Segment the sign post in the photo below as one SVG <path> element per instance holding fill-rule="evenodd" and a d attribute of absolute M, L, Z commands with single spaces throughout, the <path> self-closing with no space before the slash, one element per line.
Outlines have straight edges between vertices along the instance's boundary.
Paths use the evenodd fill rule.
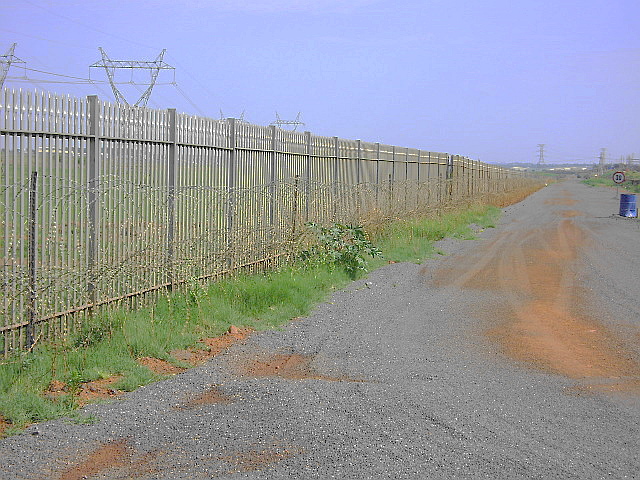
<path fill-rule="evenodd" d="M 619 185 L 623 183 L 625 180 L 625 176 L 624 172 L 620 171 L 617 171 L 612 175 L 612 179 L 614 183 L 616 183 L 617 198 L 620 198 L 619 193 Z"/>
<path fill-rule="evenodd" d="M 623 183 L 625 180 L 625 176 L 624 172 L 620 171 L 618 171 L 613 174 L 612 179 L 615 182 L 613 183 L 619 184 Z"/>

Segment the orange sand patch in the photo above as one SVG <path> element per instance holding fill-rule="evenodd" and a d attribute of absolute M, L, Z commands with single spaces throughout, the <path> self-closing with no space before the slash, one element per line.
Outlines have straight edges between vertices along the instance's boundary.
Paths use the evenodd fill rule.
<path fill-rule="evenodd" d="M 290 446 L 285 446 L 275 443 L 269 447 L 258 449 L 254 449 L 244 452 L 240 452 L 219 458 L 219 459 L 232 465 L 232 469 L 229 473 L 249 472 L 261 470 L 268 467 L 273 464 L 303 453 L 303 449 Z"/>
<path fill-rule="evenodd" d="M 138 359 L 138 363 L 148 368 L 153 372 L 160 375 L 174 375 L 186 371 L 186 368 L 178 367 L 164 360 L 151 357 L 143 357 Z"/>
<path fill-rule="evenodd" d="M 155 451 L 141 455 L 129 445 L 127 439 L 118 439 L 101 445 L 91 452 L 81 461 L 65 468 L 56 478 L 60 480 L 78 480 L 90 478 L 145 478 L 156 475 L 160 472 L 155 460 L 164 452 Z"/>
<path fill-rule="evenodd" d="M 184 402 L 175 407 L 177 409 L 190 409 L 212 404 L 232 404 L 236 399 L 225 394 L 216 386 L 213 386 L 203 393 L 194 395 L 189 395 Z"/>
<path fill-rule="evenodd" d="M 640 393 L 636 387 L 640 378 L 640 366 L 623 341 L 601 323 L 593 310 L 587 311 L 589 299 L 576 280 L 575 273 L 579 250 L 586 245 L 588 235 L 570 219 L 563 219 L 547 228 L 525 231 L 505 232 L 485 247 L 456 262 L 461 266 L 440 271 L 436 276 L 438 284 L 453 284 L 465 288 L 477 288 L 495 291 L 500 304 L 485 312 L 488 318 L 495 326 L 487 331 L 488 336 L 499 344 L 506 355 L 540 369 L 578 379 L 605 379 L 608 387 L 587 387 L 593 391 L 628 391 Z"/>
<path fill-rule="evenodd" d="M 7 420 L 0 416 L 0 439 L 3 438 L 4 434 L 5 431 L 10 427 L 10 423 Z"/>
<path fill-rule="evenodd" d="M 275 376 L 292 380 L 313 379 L 328 381 L 338 381 L 361 382 L 364 380 L 354 379 L 342 376 L 338 377 L 330 376 L 321 374 L 315 371 L 311 364 L 314 358 L 312 356 L 308 356 L 297 354 L 266 354 L 253 361 L 242 365 L 239 368 L 240 373 L 244 375 L 256 377 Z"/>
<path fill-rule="evenodd" d="M 561 215 L 565 218 L 572 218 L 578 216 L 582 216 L 583 214 L 582 212 L 575 210 L 565 210 L 561 212 Z"/>
<path fill-rule="evenodd" d="M 177 360 L 183 361 L 195 366 L 203 363 L 226 350 L 235 343 L 243 340 L 254 331 L 249 328 L 239 328 L 232 325 L 224 335 L 217 337 L 201 339 L 201 342 L 206 345 L 206 349 L 197 349 L 175 350 L 170 352 L 171 356 Z M 146 366 L 155 373 L 165 375 L 173 375 L 184 372 L 187 368 L 178 367 L 166 361 L 160 359 L 148 357 L 144 357 L 137 360 L 143 365 Z"/>

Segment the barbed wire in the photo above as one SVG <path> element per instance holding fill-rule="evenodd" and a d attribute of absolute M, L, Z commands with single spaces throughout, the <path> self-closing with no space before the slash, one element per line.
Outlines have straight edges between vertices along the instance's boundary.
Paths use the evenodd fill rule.
<path fill-rule="evenodd" d="M 99 176 L 94 190 L 80 181 L 48 174 L 41 176 L 38 191 L 35 299 L 38 318 L 49 318 L 97 302 L 127 297 L 172 283 L 213 276 L 233 267 L 294 252 L 311 239 L 304 226 L 305 221 L 365 224 L 374 229 L 387 222 L 430 210 L 435 211 L 501 190 L 509 190 L 503 180 L 488 181 L 474 192 L 465 190 L 466 186 L 440 177 L 419 182 L 412 180 L 380 184 L 365 182 L 356 185 L 336 182 L 326 183 L 293 177 L 278 182 L 231 189 L 221 186 L 184 184 L 173 187 L 171 196 L 167 186 L 147 181 L 123 179 L 114 174 Z M 28 249 L 19 229 L 0 215 L 4 230 L 2 283 L 4 288 L 0 298 L 0 310 L 5 318 L 5 327 L 26 317 L 33 283 L 27 260 Z M 25 207 L 24 197 L 29 187 L 28 181 L 19 181 L 0 187 L 0 209 L 23 222 L 29 219 L 26 212 L 16 210 L 16 202 Z M 94 266 L 88 263 L 89 207 L 97 209 Z M 169 238 L 170 202 L 173 207 L 173 237 Z M 527 180 L 519 177 L 509 180 L 514 189 Z M 97 204 L 89 204 L 89 192 L 97 194 Z"/>

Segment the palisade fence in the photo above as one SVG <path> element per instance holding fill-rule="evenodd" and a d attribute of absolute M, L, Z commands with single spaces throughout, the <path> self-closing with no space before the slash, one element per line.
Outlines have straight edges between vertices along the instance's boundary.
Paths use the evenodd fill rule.
<path fill-rule="evenodd" d="M 0 193 L 1 248 L 3 257 L 0 338 L 0 351 L 6 356 L 11 351 L 29 348 L 40 339 L 52 338 L 73 328 L 96 306 L 142 297 L 145 293 L 265 263 L 272 263 L 296 250 L 306 221 L 326 224 L 333 222 L 360 223 L 366 218 L 387 219 L 436 208 L 452 202 L 516 188 L 529 181 L 522 174 L 455 155 L 315 135 L 246 123 L 234 119 L 218 120 L 176 113 L 176 109 L 158 110 L 106 103 L 93 96 L 81 99 L 44 92 L 4 89 L 0 103 L 0 165 L 3 181 Z"/>

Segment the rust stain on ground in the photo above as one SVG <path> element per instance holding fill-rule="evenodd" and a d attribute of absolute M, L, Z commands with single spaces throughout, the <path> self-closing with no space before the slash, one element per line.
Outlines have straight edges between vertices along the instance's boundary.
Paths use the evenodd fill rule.
<path fill-rule="evenodd" d="M 569 206 L 575 205 L 578 202 L 572 196 L 571 192 L 565 189 L 559 192 L 559 196 L 555 198 L 550 199 L 544 202 L 546 205 Z"/>
<path fill-rule="evenodd" d="M 57 380 L 53 380 L 46 391 L 44 392 L 44 396 L 53 400 L 58 400 L 66 395 L 73 395 L 79 406 L 83 406 L 98 400 L 102 400 L 114 398 L 123 394 L 124 392 L 113 387 L 123 377 L 118 374 L 107 378 L 81 383 L 77 389 L 72 389 L 67 383 Z"/>
<path fill-rule="evenodd" d="M 277 442 L 272 445 L 264 448 L 256 448 L 243 452 L 239 452 L 221 457 L 217 458 L 231 465 L 232 469 L 229 473 L 249 472 L 262 470 L 276 463 L 303 453 L 303 449 L 296 447 L 282 445 Z"/>
<path fill-rule="evenodd" d="M 79 480 L 104 473 L 106 470 L 118 467 L 122 467 L 130 463 L 133 451 L 128 445 L 126 440 L 118 440 L 102 445 L 88 455 L 85 460 L 66 469 L 58 478 L 61 480 Z"/>
<path fill-rule="evenodd" d="M 174 375 L 186 371 L 186 368 L 178 367 L 165 360 L 160 359 L 151 357 L 142 357 L 137 359 L 139 364 L 146 367 L 153 372 L 160 375 Z"/>
<path fill-rule="evenodd" d="M 97 400 L 113 398 L 123 394 L 124 392 L 113 388 L 113 385 L 117 383 L 123 376 L 113 376 L 111 377 L 97 380 L 85 383 L 82 385 L 78 394 L 78 403 L 82 406 Z"/>
<path fill-rule="evenodd" d="M 574 199 L 568 198 L 554 198 L 556 199 L 552 199 L 545 201 L 545 204 L 549 205 L 566 206 L 572 206 L 576 204 L 578 202 Z"/>
<path fill-rule="evenodd" d="M 265 377 L 276 376 L 292 380 L 313 379 L 328 381 L 362 382 L 365 381 L 341 376 L 339 377 L 326 375 L 316 372 L 312 366 L 313 356 L 309 356 L 297 354 L 276 354 L 261 355 L 258 359 L 240 365 L 239 369 L 240 373 L 247 376 L 260 377 Z"/>
<path fill-rule="evenodd" d="M 582 212 L 575 210 L 563 210 L 561 213 L 561 215 L 565 218 L 572 218 L 578 216 L 582 216 L 583 214 Z"/>
<path fill-rule="evenodd" d="M 186 362 L 194 366 L 201 364 L 223 352 L 235 343 L 243 340 L 254 331 L 249 328 L 238 328 L 232 325 L 227 333 L 218 337 L 205 338 L 200 341 L 205 345 L 205 349 L 193 349 L 175 350 L 169 353 L 174 359 Z M 96 401 L 114 398 L 125 393 L 113 387 L 123 376 L 116 375 L 108 378 L 82 383 L 73 394 L 80 407 Z M 151 357 L 142 357 L 137 360 L 141 365 L 145 366 L 155 373 L 162 375 L 173 375 L 184 372 L 186 368 L 176 366 L 165 360 Z M 49 398 L 55 400 L 72 393 L 68 384 L 58 380 L 53 380 L 44 395 Z M 5 428 L 0 418 L 0 438 Z"/>
<path fill-rule="evenodd" d="M 499 344 L 506 355 L 540 369 L 576 379 L 583 379 L 594 384 L 584 386 L 584 391 L 640 393 L 640 366 L 623 341 L 601 323 L 596 314 L 587 311 L 588 296 L 581 288 L 575 276 L 579 250 L 586 244 L 587 233 L 578 227 L 573 220 L 566 218 L 547 228 L 525 231 L 505 232 L 473 256 L 458 261 L 460 268 L 442 269 L 436 277 L 438 285 L 453 284 L 461 287 L 487 289 L 498 293 L 502 304 L 485 312 L 495 325 L 486 334 Z"/>
<path fill-rule="evenodd" d="M 231 325 L 228 332 L 221 336 L 201 339 L 201 343 L 205 345 L 205 349 L 181 349 L 170 352 L 171 356 L 177 360 L 186 362 L 193 366 L 199 365 L 203 363 L 226 350 L 235 343 L 243 340 L 254 331 L 249 328 L 239 328 Z M 178 367 L 164 360 L 150 357 L 144 357 L 137 360 L 139 363 L 147 367 L 155 373 L 163 375 L 174 375 L 188 370 L 182 367 Z"/>
<path fill-rule="evenodd" d="M 156 459 L 165 452 L 157 451 L 141 454 L 130 446 L 127 439 L 118 439 L 101 445 L 87 455 L 83 460 L 65 468 L 56 478 L 60 480 L 79 480 L 94 477 L 120 479 L 133 479 L 159 473 L 159 469 L 155 465 Z"/>
<path fill-rule="evenodd" d="M 225 394 L 220 390 L 218 386 L 213 386 L 203 393 L 189 395 L 184 402 L 174 407 L 179 410 L 196 408 L 201 406 L 213 404 L 230 404 L 234 402 L 235 398 Z"/>
<path fill-rule="evenodd" d="M 208 348 L 208 354 L 212 357 L 221 353 L 235 343 L 246 339 L 254 330 L 250 328 L 239 328 L 231 326 L 226 334 L 220 337 L 208 338 L 203 339 L 202 341 Z"/>
<path fill-rule="evenodd" d="M 1 416 L 0 417 L 0 439 L 4 437 L 4 432 L 10 427 L 10 423 L 5 419 Z"/>

